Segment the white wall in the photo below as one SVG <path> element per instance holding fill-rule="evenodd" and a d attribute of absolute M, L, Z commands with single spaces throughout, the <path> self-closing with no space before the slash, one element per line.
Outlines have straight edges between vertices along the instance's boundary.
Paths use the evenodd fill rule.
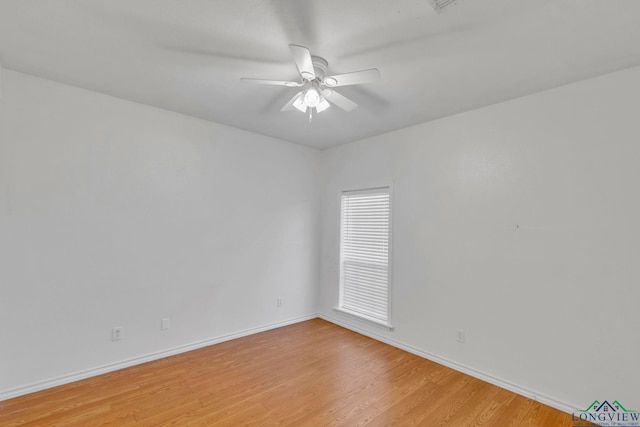
<path fill-rule="evenodd" d="M 635 68 L 323 151 L 322 267 L 319 309 L 323 316 L 506 385 L 561 408 L 584 408 L 596 399 L 616 399 L 630 407 L 640 407 L 640 344 L 639 337 L 640 319 L 640 131 L 640 68 Z M 338 300 L 339 190 L 389 183 L 393 183 L 393 332 L 385 331 L 332 311 Z M 456 329 L 466 330 L 466 344 L 456 343 Z"/>
<path fill-rule="evenodd" d="M 2 110 L 0 143 L 0 399 L 94 372 L 108 365 L 195 343 L 289 322 L 314 314 L 318 272 L 318 159 L 318 151 L 180 115 L 5 70 L 2 79 Z M 110 342 L 111 327 L 124 326 L 124 340 Z M 160 318 L 171 318 L 171 329 L 160 331 Z M 284 297 L 283 307 L 277 308 L 276 297 Z"/>
<path fill-rule="evenodd" d="M 314 315 L 316 296 L 323 316 L 528 393 L 559 407 L 584 407 L 595 399 L 616 399 L 633 408 L 640 393 L 639 344 L 640 223 L 640 151 L 637 113 L 640 109 L 640 71 L 639 67 L 321 152 L 230 128 L 4 70 L 0 90 L 0 399 L 144 358 Z M 338 191 L 393 182 L 394 188 L 393 332 L 387 332 L 333 312 L 338 290 Z M 111 327 L 124 326 L 124 341 L 110 342 Z M 467 343 L 455 343 L 455 329 L 466 329 Z M 163 332 L 158 327 L 162 317 L 171 317 L 171 330 Z M 319 169 L 324 175 L 321 194 L 317 191 Z M 277 309 L 275 299 L 284 296 L 284 307 Z"/>

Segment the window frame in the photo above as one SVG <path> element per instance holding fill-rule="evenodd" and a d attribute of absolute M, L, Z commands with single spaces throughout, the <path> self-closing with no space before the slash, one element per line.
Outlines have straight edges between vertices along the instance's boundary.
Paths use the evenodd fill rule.
<path fill-rule="evenodd" d="M 393 331 L 392 320 L 392 302 L 393 252 L 392 248 L 393 234 L 393 189 L 391 184 L 351 189 L 344 189 L 339 192 L 339 206 L 338 249 L 339 286 L 338 295 L 338 304 L 334 310 L 382 328 Z M 343 233 L 344 217 L 343 196 L 350 194 L 384 193 L 388 194 L 389 199 L 388 212 L 388 233 L 387 250 L 388 254 L 387 259 L 387 276 L 386 321 L 343 307 L 344 262 L 343 261 Z"/>

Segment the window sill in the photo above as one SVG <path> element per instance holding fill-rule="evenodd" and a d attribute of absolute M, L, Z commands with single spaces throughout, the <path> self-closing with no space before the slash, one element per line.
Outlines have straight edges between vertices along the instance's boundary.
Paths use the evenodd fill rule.
<path fill-rule="evenodd" d="M 390 331 L 394 330 L 393 326 L 383 321 L 357 313 L 353 311 L 338 307 L 333 307 L 333 310 L 350 316 L 362 321 L 364 321 L 373 325 Z"/>

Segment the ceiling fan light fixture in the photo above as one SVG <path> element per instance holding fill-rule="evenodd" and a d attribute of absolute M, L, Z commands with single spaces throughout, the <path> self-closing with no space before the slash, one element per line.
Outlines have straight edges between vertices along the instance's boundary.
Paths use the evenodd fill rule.
<path fill-rule="evenodd" d="M 307 106 L 312 108 L 316 107 L 321 103 L 321 99 L 320 95 L 318 91 L 314 86 L 306 91 L 303 97 L 304 102 Z"/>
<path fill-rule="evenodd" d="M 304 113 L 306 113 L 308 107 L 304 100 L 303 94 L 301 93 L 296 100 L 292 104 L 295 108 Z"/>
<path fill-rule="evenodd" d="M 328 101 L 326 99 L 322 98 L 319 104 L 317 105 L 316 110 L 319 113 L 324 111 L 330 107 L 330 105 Z"/>

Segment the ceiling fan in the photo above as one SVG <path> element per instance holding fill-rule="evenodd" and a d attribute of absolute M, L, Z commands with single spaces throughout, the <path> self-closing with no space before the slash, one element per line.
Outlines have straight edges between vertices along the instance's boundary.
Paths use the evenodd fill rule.
<path fill-rule="evenodd" d="M 310 122 L 314 108 L 317 114 L 329 108 L 333 104 L 348 112 L 356 108 L 356 103 L 333 89 L 337 87 L 367 83 L 380 79 L 380 72 L 376 69 L 369 69 L 347 73 L 327 76 L 328 62 L 323 58 L 316 56 L 312 56 L 308 48 L 290 43 L 289 47 L 300 75 L 300 81 L 288 81 L 242 78 L 243 81 L 260 84 L 290 87 L 303 88 L 285 104 L 281 111 L 290 111 L 296 109 L 304 113 L 308 112 Z"/>

